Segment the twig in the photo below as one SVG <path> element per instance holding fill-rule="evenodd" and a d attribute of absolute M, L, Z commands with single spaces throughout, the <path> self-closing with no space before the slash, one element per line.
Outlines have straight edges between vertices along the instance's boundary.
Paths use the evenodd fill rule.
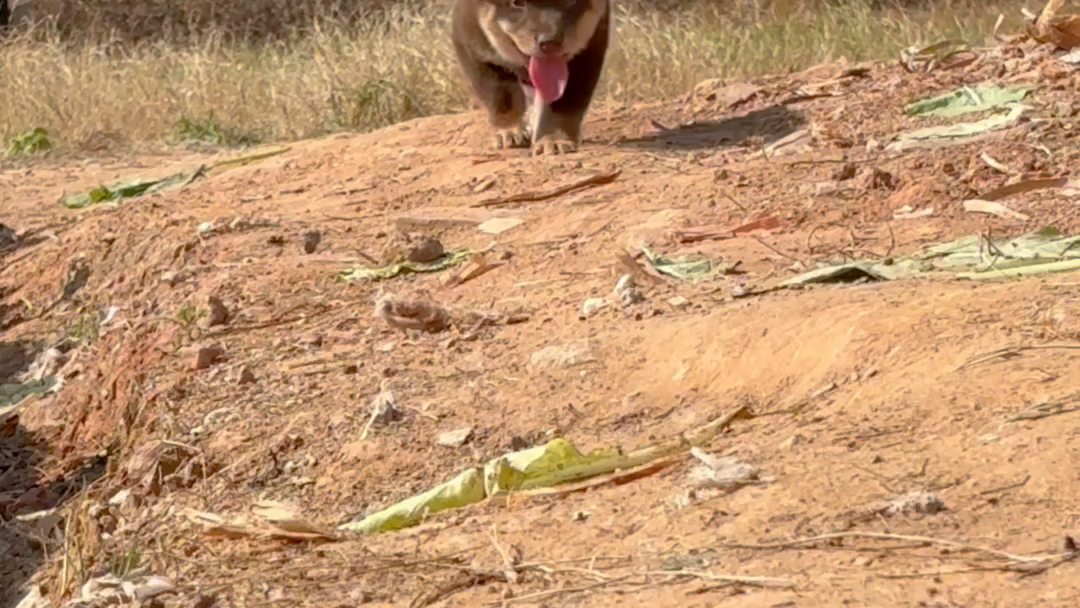
<path fill-rule="evenodd" d="M 1050 560 L 1045 563 L 1036 565 L 1021 572 L 1021 577 L 1028 577 L 1043 573 L 1066 563 L 1076 560 L 1080 557 L 1080 550 L 1075 550 L 1055 559 Z"/>
<path fill-rule="evenodd" d="M 974 357 L 970 359 L 955 369 L 954 373 L 966 368 L 991 361 L 998 358 L 1013 358 L 1021 355 L 1023 352 L 1035 350 L 1080 350 L 1080 344 L 1050 344 L 1046 345 L 1023 346 L 1007 347 L 988 353 Z"/>
<path fill-rule="evenodd" d="M 865 159 L 861 160 L 853 159 L 849 160 L 847 157 L 834 158 L 806 159 L 801 159 L 793 160 L 784 164 L 790 167 L 805 165 L 832 164 L 850 163 L 854 165 L 872 162 L 877 159 Z"/>
<path fill-rule="evenodd" d="M 1076 397 L 1074 396 L 1065 402 L 1058 402 L 1044 403 L 1035 407 L 1020 413 L 1008 419 L 1007 422 L 1033 421 L 1053 416 L 1074 412 L 1080 410 L 1080 407 L 1068 407 L 1068 404 L 1075 403 Z"/>
<path fill-rule="evenodd" d="M 904 574 L 888 574 L 876 575 L 883 579 L 894 580 L 926 578 L 957 574 L 975 573 L 979 572 L 998 571 L 1003 569 L 999 566 L 986 566 L 982 567 L 976 567 L 942 571 L 919 572 Z"/>
<path fill-rule="evenodd" d="M 1002 492 L 1024 486 L 1030 480 L 1031 476 L 1030 474 L 1023 478 L 1021 481 L 1001 487 L 980 492 L 979 495 L 985 495 L 994 494 Z"/>
<path fill-rule="evenodd" d="M 808 252 L 811 256 L 814 255 L 814 249 L 812 243 L 812 239 L 820 227 L 821 226 L 815 225 L 811 230 L 807 236 L 806 245 Z"/>
<path fill-rule="evenodd" d="M 823 541 L 847 538 L 857 538 L 917 542 L 979 552 L 1006 559 L 1013 562 L 1026 563 L 1039 563 L 1058 556 L 1023 556 L 993 549 L 949 540 L 923 536 L 917 536 L 870 532 L 837 532 L 783 542 L 753 545 L 735 544 L 723 544 L 724 548 L 765 550 L 776 549 L 789 549 Z"/>
<path fill-rule="evenodd" d="M 616 168 L 610 171 L 588 177 L 572 183 L 545 191 L 531 191 L 494 199 L 487 199 L 471 206 L 489 208 L 500 207 L 523 202 L 535 202 L 555 198 L 580 189 L 611 183 L 620 175 L 622 169 Z"/>
<path fill-rule="evenodd" d="M 366 260 L 374 266 L 377 266 L 381 263 L 373 257 L 361 251 L 356 251 L 357 255 L 358 255 Z"/>
<path fill-rule="evenodd" d="M 579 587 L 559 589 L 539 592 L 534 593 L 489 603 L 489 605 L 506 604 L 536 600 L 565 594 L 582 593 L 623 581 L 633 577 L 635 575 L 626 575 L 624 576 L 610 579 Z"/>
<path fill-rule="evenodd" d="M 508 582 L 505 573 L 497 572 L 476 571 L 462 568 L 460 572 L 459 579 L 443 586 L 430 593 L 418 595 L 410 604 L 409 608 L 423 608 L 448 597 L 459 591 L 497 581 Z"/>
<path fill-rule="evenodd" d="M 591 577 L 597 581 L 607 581 L 612 578 L 592 568 L 555 568 L 542 564 L 527 564 L 520 566 L 524 569 L 531 569 L 539 571 L 545 574 L 552 575 L 562 573 L 584 574 Z"/>
<path fill-rule="evenodd" d="M 507 578 L 508 585 L 516 582 L 520 560 L 512 558 L 510 554 L 502 545 L 498 539 L 497 527 L 493 524 L 491 529 L 488 534 L 490 542 L 503 561 Z"/>
<path fill-rule="evenodd" d="M 791 589 L 796 586 L 790 579 L 765 577 L 721 575 L 713 574 L 709 572 L 689 570 L 675 570 L 673 571 L 650 571 L 641 573 L 648 576 L 688 576 L 712 581 L 733 583 L 765 588 L 775 587 Z"/>
<path fill-rule="evenodd" d="M 755 240 L 765 247 L 783 257 L 791 260 L 804 267 L 808 266 L 803 261 L 796 258 L 789 254 L 785 253 L 770 245 L 761 238 L 756 236 L 750 236 Z"/>
<path fill-rule="evenodd" d="M 578 587 L 559 589 L 539 592 L 489 603 L 489 604 L 510 603 L 538 600 L 566 594 L 581 593 L 607 586 L 622 583 L 632 578 L 639 577 L 667 576 L 672 577 L 691 577 L 707 580 L 765 588 L 781 588 L 790 589 L 795 587 L 794 583 L 787 579 L 764 577 L 749 577 L 713 574 L 709 572 L 684 570 L 674 571 L 645 571 L 612 578 L 608 578 L 599 573 L 588 571 L 586 573 L 601 579 L 594 583 Z M 649 584 L 647 580 L 636 584 L 641 585 Z"/>
<path fill-rule="evenodd" d="M 1012 562 L 1003 565 L 975 567 L 945 571 L 923 572 L 895 575 L 881 575 L 886 579 L 906 579 L 932 577 L 955 574 L 960 574 L 991 571 L 1001 571 L 1018 573 L 1021 578 L 1033 576 L 1044 573 L 1052 569 L 1080 558 L 1080 551 L 1073 551 L 1055 558 L 1048 558 L 1038 562 L 1027 562 L 1020 564 Z"/>
<path fill-rule="evenodd" d="M 457 551 L 424 559 L 396 561 L 389 563 L 354 571 L 355 574 L 367 574 L 376 572 L 380 572 L 398 569 L 402 570 L 419 566 L 434 565 L 449 568 L 459 567 L 462 560 L 461 556 L 480 550 L 484 545 L 476 545 Z M 386 558 L 380 558 L 389 562 L 390 560 Z"/>
<path fill-rule="evenodd" d="M 740 405 L 720 418 L 704 425 L 692 432 L 687 434 L 686 439 L 690 445 L 700 447 L 708 444 L 720 433 L 727 429 L 734 420 L 741 419 L 751 419 L 756 417 L 747 405 Z"/>
<path fill-rule="evenodd" d="M 733 197 L 729 193 L 723 192 L 720 194 L 727 199 L 737 207 L 744 212 L 748 210 L 741 204 Z"/>
<path fill-rule="evenodd" d="M 896 244 L 896 240 L 895 235 L 890 222 L 886 222 L 886 227 L 888 228 L 890 236 L 890 244 L 888 249 L 884 257 L 886 259 L 890 258 L 894 249 Z"/>
<path fill-rule="evenodd" d="M 252 331 L 274 327 L 304 320 L 308 320 L 326 313 L 332 311 L 335 307 L 322 304 L 315 306 L 315 310 L 307 315 L 302 315 L 291 317 L 281 318 L 266 322 L 241 325 L 227 326 L 219 330 L 208 332 L 203 335 L 204 338 L 210 338 L 248 331 Z M 304 308 L 308 305 L 301 304 L 286 311 L 282 314 L 287 314 Z"/>
<path fill-rule="evenodd" d="M 603 224 L 598 228 L 585 235 L 581 240 L 586 240 L 590 239 L 598 234 L 607 228 L 614 223 L 615 219 L 613 218 Z"/>
<path fill-rule="evenodd" d="M 593 555 L 595 556 L 585 557 L 571 558 L 547 562 L 548 565 L 555 565 L 573 563 L 590 562 L 590 570 L 593 569 L 597 560 L 618 562 L 633 561 L 634 557 L 630 555 L 620 556 L 613 556 Z M 535 566 L 539 563 L 530 563 L 523 564 L 523 567 Z"/>

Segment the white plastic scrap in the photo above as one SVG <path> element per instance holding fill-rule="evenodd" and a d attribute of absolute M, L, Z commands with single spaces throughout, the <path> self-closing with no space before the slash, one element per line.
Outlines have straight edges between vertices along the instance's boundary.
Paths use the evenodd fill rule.
<path fill-rule="evenodd" d="M 619 280 L 613 290 L 614 293 L 624 307 L 632 305 L 645 299 L 638 289 L 632 275 L 626 273 Z"/>
<path fill-rule="evenodd" d="M 68 603 L 65 608 L 73 608 L 94 607 L 126 604 L 135 600 L 142 602 L 175 591 L 175 586 L 169 579 L 158 576 L 141 577 L 135 580 L 123 580 L 112 574 L 88 580 L 82 587 L 80 597 Z"/>
<path fill-rule="evenodd" d="M 730 457 L 718 457 L 707 453 L 699 448 L 695 447 L 691 449 L 691 454 L 704 464 L 689 471 L 689 479 L 695 487 L 728 490 L 732 490 L 758 481 L 760 471 L 755 465 Z"/>
<path fill-rule="evenodd" d="M 919 491 L 912 491 L 892 500 L 884 510 L 884 515 L 895 515 L 917 513 L 931 515 L 945 510 L 945 503 L 941 498 L 931 492 Z"/>

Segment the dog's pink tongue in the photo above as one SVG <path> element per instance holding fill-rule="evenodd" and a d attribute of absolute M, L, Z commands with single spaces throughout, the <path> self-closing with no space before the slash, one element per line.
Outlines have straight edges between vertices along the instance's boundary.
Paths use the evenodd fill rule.
<path fill-rule="evenodd" d="M 568 79 L 568 65 L 563 58 L 556 56 L 535 56 L 530 58 L 529 71 L 529 76 L 541 99 L 548 104 L 552 103 L 561 98 L 565 90 Z"/>

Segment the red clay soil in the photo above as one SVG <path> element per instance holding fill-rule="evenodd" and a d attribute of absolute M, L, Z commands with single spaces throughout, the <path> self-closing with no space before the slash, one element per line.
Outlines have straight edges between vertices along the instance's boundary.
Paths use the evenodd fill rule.
<path fill-rule="evenodd" d="M 1080 281 L 1070 273 L 1006 282 L 913 280 L 746 294 L 829 260 L 893 257 L 969 234 L 1016 235 L 1051 223 L 1068 234 L 1080 229 L 1080 199 L 1059 188 L 1023 193 L 999 201 L 1029 220 L 965 212 L 963 201 L 1024 178 L 1074 176 L 1080 73 L 1047 48 L 1026 45 L 990 50 L 972 65 L 915 74 L 897 65 L 831 65 L 794 75 L 745 83 L 705 82 L 682 100 L 644 107 L 596 107 L 577 155 L 533 159 L 524 151 L 490 152 L 479 116 L 436 116 L 363 135 L 338 135 L 290 145 L 286 153 L 240 166 L 222 166 L 185 188 L 73 212 L 56 203 L 61 196 L 131 177 L 160 177 L 238 155 L 237 151 L 40 163 L 0 173 L 3 220 L 24 236 L 2 254 L 0 319 L 7 383 L 51 346 L 65 350 L 62 391 L 30 400 L 0 450 L 0 506 L 8 555 L 0 601 L 16 602 L 32 581 L 55 599 L 77 597 L 82 582 L 109 572 L 165 575 L 178 586 L 167 606 L 1076 606 L 1080 600 L 1080 561 L 1062 548 L 1080 529 L 1080 401 Z M 237 518 L 262 499 L 286 502 L 315 524 L 331 528 L 420 492 L 503 453 L 563 436 L 583 450 L 615 445 L 628 449 L 676 436 L 740 406 L 751 410 L 708 448 L 759 466 L 761 481 L 729 492 L 691 490 L 692 458 L 631 482 L 445 512 L 408 531 L 322 543 L 207 537 L 186 510 Z M 902 115 L 906 101 L 988 81 L 1035 86 L 1028 114 L 1009 128 L 961 144 L 897 152 L 886 149 L 896 134 L 934 122 Z M 412 217 L 408 232 L 437 237 L 447 249 L 469 247 L 497 267 L 458 284 L 443 282 L 461 268 L 372 282 L 341 282 L 337 273 L 400 250 L 399 219 Z M 665 255 L 721 258 L 729 274 L 698 283 L 639 275 L 645 301 L 580 318 L 584 300 L 608 297 L 627 266 L 619 254 L 647 243 Z M 440 333 L 406 332 L 390 327 L 374 313 L 381 295 L 417 295 L 449 309 L 455 325 Z M 672 231 L 777 217 L 777 229 L 679 245 Z M 11 517 L 60 506 L 67 541 L 43 544 Z M 536 201 L 483 208 L 480 203 L 568 184 L 618 168 L 614 181 Z M 569 342 L 588 349 L 587 360 L 564 366 L 533 365 L 532 353 Z M 361 437 L 380 389 L 391 390 L 404 416 Z M 876 506 L 914 491 L 933 493 L 944 509 L 895 513 Z M 524 221 L 497 236 L 478 231 L 477 222 L 496 215 Z M 439 434 L 469 426 L 474 434 L 461 448 L 439 445 Z M 219 325 L 206 324 L 211 295 L 230 313 Z M 90 271 L 81 289 L 60 297 L 79 267 Z M 906 206 L 929 215 L 897 220 L 893 212 Z M 321 233 L 311 254 L 302 245 L 310 231 Z M 465 313 L 500 315 L 486 324 Z"/>

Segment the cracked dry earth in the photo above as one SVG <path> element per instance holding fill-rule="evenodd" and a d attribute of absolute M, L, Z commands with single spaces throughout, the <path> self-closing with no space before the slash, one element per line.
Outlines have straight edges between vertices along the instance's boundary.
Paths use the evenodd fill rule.
<path fill-rule="evenodd" d="M 1080 279 L 1069 273 L 1004 282 L 914 280 L 747 294 L 826 260 L 896 256 L 968 234 L 1015 235 L 1051 223 L 1068 234 L 1080 229 L 1080 201 L 1054 189 L 1019 194 L 1004 201 L 1028 221 L 966 212 L 961 202 L 1021 178 L 1070 176 L 1076 164 L 1080 73 L 1042 46 L 994 48 L 968 67 L 913 74 L 896 65 L 829 65 L 778 79 L 704 83 L 682 99 L 646 106 L 597 105 L 580 154 L 530 159 L 525 151 L 488 152 L 482 121 L 473 115 L 434 116 L 363 135 L 344 134 L 289 145 L 286 153 L 241 166 L 220 167 L 186 188 L 71 212 L 57 198 L 123 178 L 166 175 L 240 154 L 227 152 L 40 162 L 0 174 L 3 220 L 23 236 L 4 252 L 0 283 L 5 383 L 73 333 L 83 339 L 65 355 L 63 390 L 29 400 L 6 437 L 1 501 L 7 601 L 14 605 L 32 582 L 57 601 L 78 597 L 80 584 L 109 571 L 166 576 L 177 590 L 156 600 L 168 606 L 1075 606 L 1080 599 L 1080 562 L 1063 547 L 1080 529 L 1080 415 L 1063 406 L 1047 417 L 1020 415 L 1041 404 L 1075 402 L 1080 378 Z M 744 405 L 750 410 L 707 448 L 758 466 L 760 482 L 730 491 L 691 490 L 689 456 L 658 472 L 618 484 L 444 512 L 407 531 L 321 543 L 205 536 L 187 509 L 233 518 L 264 498 L 289 504 L 307 520 L 329 529 L 443 482 L 469 466 L 561 435 L 583 450 L 615 445 L 628 449 L 675 436 Z M 925 124 L 900 112 L 906 101 L 988 81 L 1035 86 L 1031 113 L 1009 128 L 956 145 L 893 152 L 883 149 L 897 133 Z M 457 285 L 443 280 L 461 268 L 370 283 L 340 281 L 337 273 L 393 251 L 400 229 L 483 252 L 494 268 Z M 580 318 L 584 300 L 607 297 L 628 267 L 621 254 L 645 242 L 666 255 L 720 258 L 732 271 L 698 284 L 638 274 L 645 300 Z M 379 295 L 415 295 L 450 309 L 455 326 L 434 334 L 394 330 L 373 313 Z M 671 231 L 706 225 L 736 226 L 768 215 L 778 219 L 775 229 L 686 244 L 675 243 Z M 537 201 L 479 208 L 481 202 L 554 188 L 615 169 L 614 181 Z M 41 541 L 12 517 L 60 506 L 65 540 Z M 373 398 L 384 389 L 392 392 L 403 415 L 364 434 Z M 567 365 L 534 365 L 534 352 L 569 345 L 585 351 Z M 935 508 L 876 509 L 913 491 L 933 494 Z M 490 217 L 518 217 L 523 223 L 494 236 L 477 228 Z M 213 295 L 229 313 L 214 326 L 197 319 Z M 438 444 L 440 434 L 470 426 L 474 432 L 457 448 Z M 86 282 L 71 298 L 60 298 L 65 282 L 81 268 Z M 469 310 L 515 320 L 485 324 L 459 321 Z M 903 207 L 932 211 L 903 220 L 893 216 Z M 218 355 L 196 364 L 205 347 Z M 987 165 L 984 152 L 1010 172 Z"/>

